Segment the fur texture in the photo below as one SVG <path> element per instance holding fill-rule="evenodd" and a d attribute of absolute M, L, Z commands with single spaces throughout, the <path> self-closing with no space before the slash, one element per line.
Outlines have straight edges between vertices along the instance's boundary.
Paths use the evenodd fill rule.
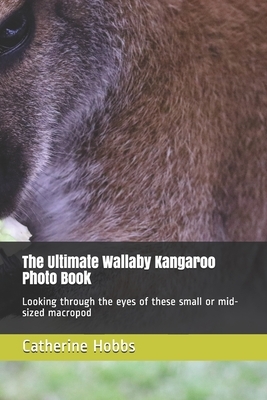
<path fill-rule="evenodd" d="M 267 237 L 267 127 L 267 5 L 260 0 L 49 0 L 28 1 L 32 11 L 34 28 L 31 39 L 19 52 L 0 58 L 0 217 L 12 214 L 28 225 L 36 240 L 167 241 L 265 241 Z M 18 1 L 5 0 L 0 6 L 0 19 L 5 20 L 17 7 Z"/>

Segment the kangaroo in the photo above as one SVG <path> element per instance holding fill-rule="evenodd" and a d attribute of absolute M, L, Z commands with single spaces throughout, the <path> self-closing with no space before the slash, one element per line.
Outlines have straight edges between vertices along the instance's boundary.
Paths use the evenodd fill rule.
<path fill-rule="evenodd" d="M 267 50 L 267 5 L 261 0 L 52 0 L 2 0 L 0 7 L 0 218 L 12 215 L 28 226 L 36 241 L 264 241 L 267 237 Z"/>

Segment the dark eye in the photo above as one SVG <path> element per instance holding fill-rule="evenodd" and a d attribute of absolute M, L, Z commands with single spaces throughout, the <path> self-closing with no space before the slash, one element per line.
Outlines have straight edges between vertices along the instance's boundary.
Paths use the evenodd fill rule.
<path fill-rule="evenodd" d="M 0 56 L 5 55 L 10 52 L 15 50 L 21 46 L 26 40 L 30 34 L 31 18 L 28 7 L 24 6 L 24 7 L 13 14 L 5 21 L 0 25 Z"/>

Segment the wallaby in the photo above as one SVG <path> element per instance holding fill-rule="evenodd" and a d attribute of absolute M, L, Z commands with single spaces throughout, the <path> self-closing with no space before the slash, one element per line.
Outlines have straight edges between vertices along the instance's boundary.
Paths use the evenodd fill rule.
<path fill-rule="evenodd" d="M 36 241 L 264 241 L 267 237 L 267 28 L 267 4 L 260 0 L 87 0 L 1 0 L 0 9 L 0 218 L 11 214 L 28 226 Z"/>

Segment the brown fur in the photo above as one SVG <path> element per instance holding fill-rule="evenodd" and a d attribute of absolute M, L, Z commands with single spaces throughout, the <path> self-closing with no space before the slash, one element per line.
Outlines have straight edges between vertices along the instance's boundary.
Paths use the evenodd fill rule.
<path fill-rule="evenodd" d="M 2 192 L 2 216 L 12 213 L 28 224 L 36 240 L 58 240 L 211 241 L 265 241 L 267 237 L 267 134 L 266 127 L 267 105 L 267 6 L 261 0 L 128 0 L 50 0 L 32 1 L 35 26 L 34 36 L 21 55 L 0 70 L 0 144 L 4 144 L 1 151 L 3 177 Z M 17 183 L 9 189 L 6 181 Z M 0 4 L 0 15 L 6 9 Z"/>

